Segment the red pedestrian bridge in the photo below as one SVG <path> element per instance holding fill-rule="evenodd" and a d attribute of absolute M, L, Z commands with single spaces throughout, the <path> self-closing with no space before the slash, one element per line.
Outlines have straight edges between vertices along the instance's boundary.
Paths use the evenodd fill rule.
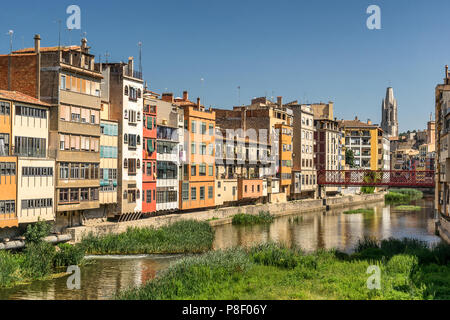
<path fill-rule="evenodd" d="M 395 171 L 386 171 L 380 170 L 376 171 L 372 170 L 318 170 L 318 185 L 347 186 L 358 186 L 393 187 L 427 188 L 435 188 L 435 171 L 403 171 L 399 170 Z"/>

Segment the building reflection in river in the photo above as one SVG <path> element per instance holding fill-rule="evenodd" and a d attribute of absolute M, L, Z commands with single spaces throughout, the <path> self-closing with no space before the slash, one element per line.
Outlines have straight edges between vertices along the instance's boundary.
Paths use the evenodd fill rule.
<path fill-rule="evenodd" d="M 440 240 L 435 235 L 432 227 L 434 223 L 432 201 L 422 201 L 418 204 L 424 207 L 419 212 L 398 212 L 390 206 L 385 206 L 383 202 L 376 205 L 363 206 L 362 208 L 374 208 L 374 214 L 359 214 L 347 215 L 342 213 L 347 209 L 342 209 L 325 212 L 307 213 L 277 218 L 273 224 L 269 225 L 245 226 L 236 226 L 228 225 L 216 227 L 216 239 L 214 245 L 215 249 L 222 249 L 241 246 L 248 247 L 261 243 L 265 243 L 270 241 L 283 243 L 289 246 L 297 246 L 308 252 L 314 251 L 318 249 L 332 249 L 336 248 L 343 251 L 351 252 L 359 240 L 365 237 L 373 237 L 379 239 L 386 239 L 391 237 L 400 238 L 417 238 L 434 244 Z"/>

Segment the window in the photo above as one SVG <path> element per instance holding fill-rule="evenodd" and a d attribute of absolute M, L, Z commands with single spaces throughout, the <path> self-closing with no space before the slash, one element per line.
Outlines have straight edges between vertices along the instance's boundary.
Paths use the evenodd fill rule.
<path fill-rule="evenodd" d="M 196 133 L 196 121 L 192 121 L 191 124 L 191 131 L 192 133 Z"/>
<path fill-rule="evenodd" d="M 196 154 L 196 145 L 197 144 L 193 143 L 191 145 L 191 154 Z"/>
<path fill-rule="evenodd" d="M 200 200 L 205 200 L 205 187 L 200 187 Z"/>
<path fill-rule="evenodd" d="M 200 164 L 199 167 L 199 176 L 206 176 L 206 164 Z"/>
<path fill-rule="evenodd" d="M 191 200 L 195 200 L 193 201 L 197 200 L 197 191 L 196 187 L 191 187 Z"/>
<path fill-rule="evenodd" d="M 136 159 L 128 159 L 128 174 L 130 175 L 134 175 L 138 172 L 136 170 L 137 166 L 137 162 Z"/>
<path fill-rule="evenodd" d="M 59 165 L 60 171 L 59 175 L 60 179 L 69 179 L 69 163 L 60 163 Z"/>
<path fill-rule="evenodd" d="M 146 193 L 146 203 L 152 203 L 152 194 L 151 190 L 147 190 Z"/>
<path fill-rule="evenodd" d="M 191 167 L 191 176 L 196 176 L 196 172 L 197 166 L 194 164 L 192 164 Z"/>
<path fill-rule="evenodd" d="M 127 96 L 129 95 L 129 90 L 128 86 L 125 86 L 125 88 L 124 95 Z"/>
<path fill-rule="evenodd" d="M 61 75 L 61 85 L 60 89 L 65 90 L 66 88 L 66 77 L 65 75 Z"/>
<path fill-rule="evenodd" d="M 137 144 L 137 136 L 133 134 L 129 134 L 128 137 L 128 142 L 129 148 L 136 148 Z"/>
<path fill-rule="evenodd" d="M 10 103 L 6 102 L 0 102 L 0 115 L 10 115 Z"/>
<path fill-rule="evenodd" d="M 59 203 L 62 203 L 69 202 L 69 189 L 60 189 L 59 192 Z"/>
<path fill-rule="evenodd" d="M 206 145 L 205 143 L 201 143 L 200 154 L 202 155 L 206 155 Z"/>
<path fill-rule="evenodd" d="M 82 202 L 85 201 L 89 201 L 89 189 L 87 188 L 82 188 L 80 194 L 80 199 Z"/>
<path fill-rule="evenodd" d="M 210 186 L 208 188 L 208 197 L 209 199 L 213 199 L 214 194 L 213 189 L 213 188 L 214 187 Z"/>
<path fill-rule="evenodd" d="M 70 202 L 79 202 L 79 189 L 70 189 Z"/>
<path fill-rule="evenodd" d="M 206 129 L 207 127 L 205 122 L 202 122 L 201 125 L 201 134 L 204 135 L 206 134 Z"/>
<path fill-rule="evenodd" d="M 183 183 L 182 186 L 182 200 L 184 201 L 188 201 L 189 199 L 189 183 Z"/>
<path fill-rule="evenodd" d="M 209 176 L 214 176 L 214 167 L 215 166 L 211 165 L 208 167 L 209 171 Z"/>
<path fill-rule="evenodd" d="M 209 134 L 210 136 L 214 136 L 214 125 L 213 124 L 209 124 Z"/>
<path fill-rule="evenodd" d="M 15 156 L 33 157 L 42 158 L 46 157 L 46 139 L 42 138 L 37 138 L 21 137 L 15 136 Z M 1 150 L 1 141 L 0 142 L 0 152 Z M 9 150 L 9 143 L 8 148 Z M 5 148 L 6 150 L 6 145 Z M 1 136 L 0 139 L 1 140 Z"/>
<path fill-rule="evenodd" d="M 0 102 L 0 115 L 10 115 L 10 103 L 6 102 Z"/>
<path fill-rule="evenodd" d="M 70 167 L 70 178 L 73 179 L 79 179 L 80 177 L 80 164 L 76 163 L 72 163 Z"/>
<path fill-rule="evenodd" d="M 9 134 L 0 134 L 0 156 L 5 156 L 9 155 Z"/>

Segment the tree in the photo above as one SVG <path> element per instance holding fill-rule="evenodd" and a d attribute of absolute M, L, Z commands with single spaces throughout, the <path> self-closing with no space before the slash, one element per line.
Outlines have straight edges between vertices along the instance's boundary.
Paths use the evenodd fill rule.
<path fill-rule="evenodd" d="M 345 161 L 346 165 L 348 165 L 352 168 L 354 168 L 354 154 L 352 150 L 347 148 L 345 156 Z"/>

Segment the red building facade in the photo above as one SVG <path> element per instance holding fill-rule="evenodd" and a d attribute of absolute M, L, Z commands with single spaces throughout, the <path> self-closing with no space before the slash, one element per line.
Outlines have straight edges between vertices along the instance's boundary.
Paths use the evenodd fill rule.
<path fill-rule="evenodd" d="M 150 105 L 144 94 L 143 123 L 143 182 L 142 211 L 144 215 L 153 215 L 156 211 L 156 190 L 157 168 L 157 107 L 154 105 Z"/>

